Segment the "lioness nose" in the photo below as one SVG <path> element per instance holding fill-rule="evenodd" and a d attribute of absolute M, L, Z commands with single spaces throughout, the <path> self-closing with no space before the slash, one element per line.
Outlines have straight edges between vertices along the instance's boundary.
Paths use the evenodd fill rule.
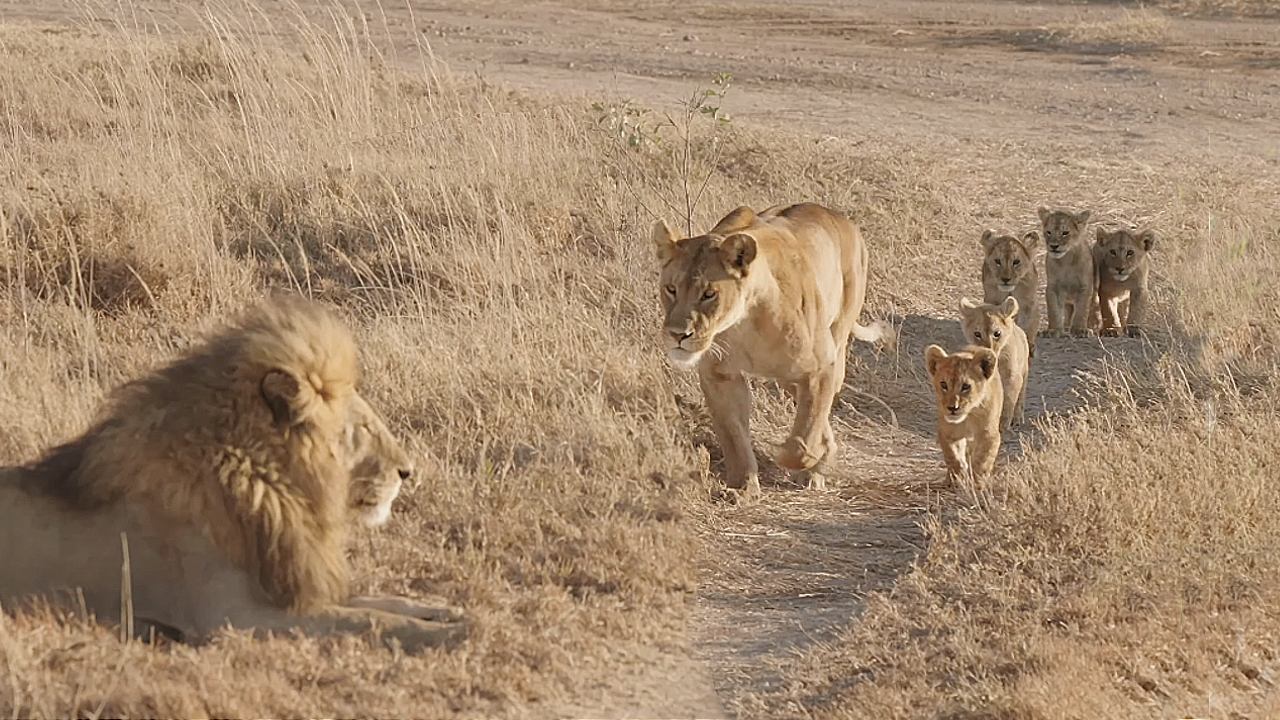
<path fill-rule="evenodd" d="M 402 481 L 407 481 L 412 477 L 413 471 L 411 467 L 403 467 L 397 470 L 399 476 Z"/>
<path fill-rule="evenodd" d="M 693 333 L 691 329 L 686 326 L 684 327 L 671 327 L 669 326 L 666 331 L 675 339 L 679 342 L 681 342 L 691 337 Z"/>
<path fill-rule="evenodd" d="M 948 405 L 948 411 L 952 414 L 957 414 L 960 408 L 959 405 Z"/>

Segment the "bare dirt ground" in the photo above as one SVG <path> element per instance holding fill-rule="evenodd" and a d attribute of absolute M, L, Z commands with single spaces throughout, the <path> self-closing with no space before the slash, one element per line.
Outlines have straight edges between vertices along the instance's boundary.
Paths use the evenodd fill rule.
<path fill-rule="evenodd" d="M 501 2 L 368 4 L 365 18 L 403 52 L 422 42 L 452 65 L 528 91 L 591 97 L 618 96 L 665 108 L 719 72 L 733 73 L 735 90 L 725 108 L 739 118 L 837 136 L 993 142 L 1047 138 L 1088 147 L 1090 154 L 1137 151 L 1167 157 L 1193 151 L 1280 161 L 1280 24 L 1266 20 L 1168 18 L 1151 43 L 1072 35 L 1062 29 L 1078 23 L 1124 22 L 1128 9 L 1107 5 L 855 0 L 784 3 L 743 0 L 636 2 Z M 889 586 L 923 549 L 922 517 L 939 509 L 940 460 L 932 435 L 932 399 L 917 365 L 924 344 L 958 334 L 949 307 L 903 318 L 898 354 L 858 347 L 837 415 L 843 453 L 825 494 L 796 490 L 775 476 L 758 506 L 719 509 L 706 519 L 702 578 L 685 645 L 633 658 L 602 680 L 598 692 L 549 714 L 590 717 L 730 717 L 741 695 L 770 688 L 796 650 L 827 640 L 856 613 L 865 594 Z M 1100 367 L 1108 354 L 1149 352 L 1139 341 L 1045 340 L 1031 380 L 1027 415 L 1032 419 L 1074 407 L 1077 370 Z M 69 20 L 81 12 L 70 4 L 6 3 L 5 19 Z M 167 3 L 141 3 L 166 21 L 174 17 Z M 264 12 L 287 12 L 273 3 Z"/>

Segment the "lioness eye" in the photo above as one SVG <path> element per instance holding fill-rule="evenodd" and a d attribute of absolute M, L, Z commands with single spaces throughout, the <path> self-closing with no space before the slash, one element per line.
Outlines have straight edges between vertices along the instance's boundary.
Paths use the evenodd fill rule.
<path fill-rule="evenodd" d="M 675 296 L 676 294 L 676 287 L 673 285 L 667 285 L 664 289 L 668 295 Z"/>
<path fill-rule="evenodd" d="M 705 302 L 713 299 L 717 296 L 717 291 L 713 289 L 708 289 L 703 293 L 702 298 Z"/>
<path fill-rule="evenodd" d="M 1001 338 L 1001 331 L 996 330 L 998 331 L 993 331 L 992 336 L 993 334 L 993 338 L 997 339 Z"/>
<path fill-rule="evenodd" d="M 966 383 L 964 383 L 961 388 L 961 392 L 964 393 L 968 393 L 971 389 L 971 388 L 970 384 Z"/>

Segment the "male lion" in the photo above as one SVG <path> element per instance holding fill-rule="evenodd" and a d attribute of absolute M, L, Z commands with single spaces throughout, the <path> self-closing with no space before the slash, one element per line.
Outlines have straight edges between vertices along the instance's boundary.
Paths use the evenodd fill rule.
<path fill-rule="evenodd" d="M 366 522 L 380 522 L 399 487 L 387 474 L 403 479 L 412 469 L 375 414 L 355 391 L 358 371 L 354 339 L 340 321 L 322 306 L 295 297 L 266 302 L 173 363 L 116 389 L 92 426 L 82 436 L 50 450 L 35 464 L 0 471 L 0 597 L 7 603 L 78 591 L 84 607 L 105 622 L 134 617 L 169 628 L 189 639 L 200 639 L 225 626 L 268 632 L 298 631 L 315 635 L 378 629 L 410 651 L 458 638 L 463 626 L 422 620 L 440 613 L 399 599 L 349 598 L 345 539 L 353 505 L 369 507 L 356 513 Z M 352 494 L 351 474 L 361 478 Z"/>
<path fill-rule="evenodd" d="M 1060 338 L 1067 328 L 1076 337 L 1087 335 L 1090 327 L 1096 325 L 1095 305 L 1097 288 L 1097 279 L 1092 248 L 1086 231 L 1091 212 L 1087 210 L 1077 212 L 1067 209 L 1051 209 L 1043 206 L 1038 209 L 1047 251 L 1045 263 L 1046 277 L 1046 302 L 1048 317 L 1047 336 Z"/>
<path fill-rule="evenodd" d="M 971 345 L 949 355 L 940 345 L 930 345 L 925 351 L 926 370 L 934 386 L 937 404 L 937 434 L 950 480 L 982 480 L 990 475 L 995 465 L 1001 441 L 999 426 L 1003 402 L 1002 382 L 995 376 L 997 368 L 997 354 L 990 349 Z"/>
<path fill-rule="evenodd" d="M 780 467 L 810 472 L 810 487 L 820 489 L 824 483 L 817 469 L 836 452 L 836 441 L 828 419 L 834 399 L 843 384 L 849 335 L 871 343 L 889 332 L 879 323 L 867 328 L 857 324 L 867 288 L 868 252 L 859 229 L 848 217 L 822 206 L 808 203 L 771 207 L 758 214 L 746 206 L 727 213 L 707 234 L 682 239 L 662 220 L 653 225 L 652 237 L 661 266 L 660 285 L 668 360 L 679 370 L 697 369 L 714 428 L 725 457 L 727 486 L 750 498 L 760 494 L 758 470 L 750 436 L 751 396 L 745 374 L 774 378 L 795 398 L 797 409 L 792 431 L 776 459 Z"/>
<path fill-rule="evenodd" d="M 1139 230 L 1123 228 L 1109 230 L 1099 227 L 1097 231 L 1097 243 L 1094 248 L 1094 256 L 1099 276 L 1098 299 L 1103 321 L 1102 335 L 1117 336 L 1123 331 L 1131 337 L 1140 337 L 1144 320 L 1148 288 L 1149 253 L 1156 242 L 1156 233 L 1150 229 Z"/>
<path fill-rule="evenodd" d="M 999 304 L 980 304 L 966 297 L 961 299 L 959 304 L 962 330 L 967 343 L 988 348 L 996 352 L 1003 393 L 1003 408 L 1001 414 L 1001 430 L 1007 430 L 1014 424 L 1021 424 L 1024 418 L 1025 388 L 1028 375 L 1029 351 L 1025 333 L 1016 321 L 1020 311 L 1018 298 L 1011 296 Z"/>
<path fill-rule="evenodd" d="M 1016 298 L 1020 309 L 1016 320 L 1026 336 L 1029 348 L 1029 356 L 1034 357 L 1036 340 L 1039 330 L 1041 317 L 1038 296 L 1039 275 L 1030 248 L 1041 240 L 1039 234 L 1033 230 L 1024 234 L 1021 240 L 1011 234 L 998 233 L 995 229 L 987 229 L 983 234 L 980 241 L 984 251 L 984 256 L 981 274 L 983 289 L 983 303 L 998 305 L 1010 297 Z"/>

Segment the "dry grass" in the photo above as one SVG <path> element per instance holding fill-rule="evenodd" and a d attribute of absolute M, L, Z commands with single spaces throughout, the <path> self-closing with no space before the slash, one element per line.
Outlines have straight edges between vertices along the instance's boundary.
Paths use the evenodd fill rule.
<path fill-rule="evenodd" d="M 633 152 L 597 131 L 588 108 L 543 103 L 454 79 L 429 61 L 412 74 L 392 67 L 353 26 L 310 28 L 285 52 L 222 17 L 193 39 L 165 41 L 134 32 L 0 29 L 0 153 L 10 170 L 0 191 L 4 241 L 0 248 L 0 459 L 13 462 L 79 430 L 104 390 L 167 357 L 220 317 L 270 287 L 292 287 L 341 304 L 364 340 L 367 389 L 414 450 L 439 457 L 439 472 L 408 490 L 390 527 L 355 543 L 362 590 L 443 593 L 478 622 L 463 649 L 409 659 L 370 649 L 365 640 L 256 642 L 231 634 L 207 648 L 122 646 L 105 630 L 38 618 L 0 619 L 0 709 L 26 715 L 435 716 L 522 714 L 579 688 L 632 645 L 673 642 L 695 583 L 696 527 L 710 483 L 704 421 L 671 402 L 692 384 L 666 371 L 652 337 L 657 321 L 646 229 L 655 211 L 681 191 L 677 141 Z M 1159 329 L 1144 358 L 1118 358 L 1088 410 L 1047 425 L 1044 445 L 1012 464 L 992 491 L 933 525 L 929 555 L 835 644 L 804 657 L 784 690 L 747 699 L 759 714 L 825 717 L 1062 717 L 1152 713 L 1151 708 L 1268 710 L 1258 689 L 1273 664 L 1278 493 L 1260 462 L 1274 453 L 1276 390 L 1255 378 L 1272 371 L 1277 351 L 1275 173 L 1245 159 L 1228 164 L 1190 152 L 1158 158 L 1094 157 L 1069 144 L 831 142 L 735 125 L 720 131 L 720 150 L 695 137 L 698 167 L 714 167 L 692 223 L 701 228 L 730 206 L 807 198 L 854 210 L 873 246 L 872 313 L 951 315 L 957 294 L 977 288 L 978 236 L 985 225 L 1028 226 L 1040 202 L 1072 202 L 1108 215 L 1150 221 L 1162 232 L 1156 293 Z M 776 393 L 760 392 L 760 435 L 777 437 L 789 414 Z M 891 359 L 899 389 L 924 388 L 915 356 Z"/>
<path fill-rule="evenodd" d="M 1170 40 L 1173 33 L 1172 23 L 1162 12 L 1145 7 L 1139 7 L 1135 9 L 1121 8 L 1111 18 L 1094 20 L 1083 14 L 1073 21 L 1055 24 L 1048 27 L 1052 37 L 1064 39 L 1074 43 L 1089 45 L 1130 45 L 1157 46 Z"/>

